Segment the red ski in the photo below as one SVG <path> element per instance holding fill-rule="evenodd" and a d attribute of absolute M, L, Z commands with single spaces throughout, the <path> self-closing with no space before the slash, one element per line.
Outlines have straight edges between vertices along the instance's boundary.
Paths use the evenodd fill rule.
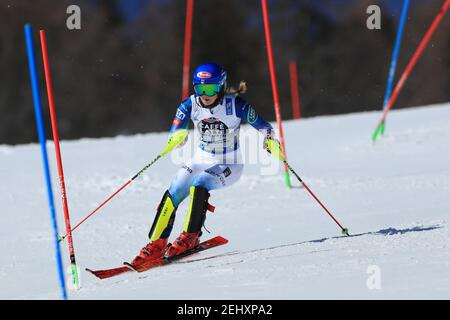
<path fill-rule="evenodd" d="M 102 279 L 108 278 L 119 275 L 126 272 L 132 271 L 134 271 L 129 268 L 125 266 L 121 266 L 121 267 L 111 269 L 101 270 L 92 270 L 88 268 L 84 269 L 99 278 Z"/>
<path fill-rule="evenodd" d="M 226 244 L 228 240 L 220 236 L 215 237 L 200 243 L 197 247 L 187 251 L 181 254 L 168 259 L 163 258 L 149 262 L 149 263 L 141 265 L 138 267 L 133 266 L 131 263 L 125 262 L 123 266 L 117 268 L 102 270 L 93 270 L 86 268 L 86 270 L 101 279 L 104 279 L 112 277 L 131 271 L 143 272 L 153 268 L 169 264 L 196 253 L 215 247 Z"/>

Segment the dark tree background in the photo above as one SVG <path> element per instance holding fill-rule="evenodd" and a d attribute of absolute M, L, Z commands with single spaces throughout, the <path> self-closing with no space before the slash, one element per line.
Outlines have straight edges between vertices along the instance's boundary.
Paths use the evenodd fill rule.
<path fill-rule="evenodd" d="M 38 1 L 12 0 L 0 0 L 0 143 L 13 144 L 37 141 L 23 29 L 25 22 L 34 26 L 36 46 L 39 51 L 38 29 L 46 29 L 61 139 L 108 136 L 167 130 L 180 100 L 185 16 L 185 0 L 42 0 Z M 403 0 L 268 0 L 283 119 L 291 119 L 291 108 L 288 66 L 289 60 L 297 60 L 299 69 L 300 95 L 303 117 L 381 109 L 399 18 Z M 224 65 L 229 72 L 229 84 L 237 85 L 241 79 L 246 80 L 250 91 L 244 96 L 267 120 L 274 120 L 273 104 L 265 43 L 260 0 L 195 0 L 192 46 L 191 70 L 200 63 L 211 60 Z M 428 45 L 395 104 L 396 108 L 450 101 L 450 14 L 446 15 Z M 411 2 L 398 62 L 395 83 L 400 76 L 443 2 L 439 0 L 416 0 Z M 372 4 L 380 5 L 382 12 L 382 30 L 370 30 L 366 29 L 367 7 Z M 81 9 L 81 30 L 70 31 L 66 28 L 67 6 L 77 4 Z M 37 56 L 41 79 L 42 100 L 45 112 L 48 110 L 40 51 Z M 51 138 L 49 122 L 46 127 Z"/>

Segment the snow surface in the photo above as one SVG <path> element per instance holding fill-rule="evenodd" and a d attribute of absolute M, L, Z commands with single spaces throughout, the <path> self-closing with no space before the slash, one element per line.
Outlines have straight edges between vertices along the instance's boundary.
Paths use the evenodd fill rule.
<path fill-rule="evenodd" d="M 229 243 L 185 260 L 200 260 L 190 263 L 179 263 L 138 274 L 130 273 L 106 280 L 100 280 L 85 272 L 83 268 L 99 269 L 118 266 L 122 261 L 132 259 L 147 242 L 147 234 L 155 213 L 155 209 L 180 164 L 174 162 L 184 149 L 160 160 L 73 233 L 77 261 L 81 271 L 81 290 L 69 290 L 70 299 L 450 299 L 450 103 L 392 111 L 387 122 L 386 136 L 372 146 L 370 136 L 380 113 L 375 112 L 319 117 L 283 123 L 289 162 L 306 183 L 343 225 L 349 228 L 352 237 L 341 237 L 339 229 L 307 192 L 293 179 L 294 189 L 285 188 L 281 167 L 263 153 L 258 152 L 260 164 L 248 164 L 240 181 L 230 188 L 212 192 L 210 201 L 218 209 L 207 217 L 206 226 L 212 234 L 204 233 L 204 238 L 219 234 L 229 239 Z M 31 144 L 15 146 L 0 145 L 0 253 L 0 299 L 60 299 L 53 246 L 53 241 L 39 146 Z M 166 142 L 167 132 L 123 137 L 61 141 L 72 227 L 156 156 Z M 48 142 L 60 234 L 65 232 L 58 187 L 53 142 Z M 181 231 L 187 206 L 187 200 L 179 208 L 172 239 Z M 242 136 L 256 138 L 257 132 L 245 125 Z M 262 148 L 260 143 L 246 149 L 247 158 Z M 67 244 L 62 244 L 65 267 L 69 265 Z"/>

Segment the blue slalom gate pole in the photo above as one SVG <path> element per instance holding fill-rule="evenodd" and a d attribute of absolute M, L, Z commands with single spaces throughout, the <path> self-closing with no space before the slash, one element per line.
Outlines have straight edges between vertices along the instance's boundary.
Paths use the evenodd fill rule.
<path fill-rule="evenodd" d="M 50 172 L 46 147 L 46 140 L 43 122 L 41 101 L 36 66 L 35 49 L 32 34 L 32 30 L 31 25 L 27 24 L 25 26 L 25 32 L 30 75 L 34 106 L 35 115 L 38 134 L 41 150 L 45 177 L 52 224 L 54 235 L 56 258 L 62 299 L 67 300 L 67 296 L 61 252 L 58 237 L 58 231 L 57 222 L 50 176 Z"/>
<path fill-rule="evenodd" d="M 400 47 L 403 33 L 404 25 L 406 20 L 409 3 L 409 0 L 404 0 L 401 16 L 400 20 L 396 39 L 393 53 L 392 55 L 390 68 L 386 90 L 383 103 L 383 110 L 385 110 L 391 95 L 394 77 L 395 75 L 398 54 Z M 373 135 L 372 139 L 374 142 L 378 135 L 379 134 L 384 135 L 385 123 L 384 120 L 382 124 L 379 128 L 377 128 Z"/>

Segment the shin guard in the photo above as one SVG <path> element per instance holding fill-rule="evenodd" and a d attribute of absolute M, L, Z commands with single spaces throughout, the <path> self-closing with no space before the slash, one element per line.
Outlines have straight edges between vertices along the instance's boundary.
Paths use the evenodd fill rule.
<path fill-rule="evenodd" d="M 200 232 L 203 225 L 206 217 L 206 213 L 209 207 L 208 203 L 208 199 L 210 195 L 207 189 L 199 186 L 192 186 L 190 189 L 190 203 L 187 216 L 186 217 L 184 225 L 184 231 L 189 233 Z"/>
<path fill-rule="evenodd" d="M 168 191 L 166 191 L 158 207 L 156 216 L 154 220 L 153 224 L 149 233 L 149 237 L 151 241 L 155 241 L 161 238 L 167 238 L 170 236 L 175 218 L 177 207 L 175 207 Z"/>

